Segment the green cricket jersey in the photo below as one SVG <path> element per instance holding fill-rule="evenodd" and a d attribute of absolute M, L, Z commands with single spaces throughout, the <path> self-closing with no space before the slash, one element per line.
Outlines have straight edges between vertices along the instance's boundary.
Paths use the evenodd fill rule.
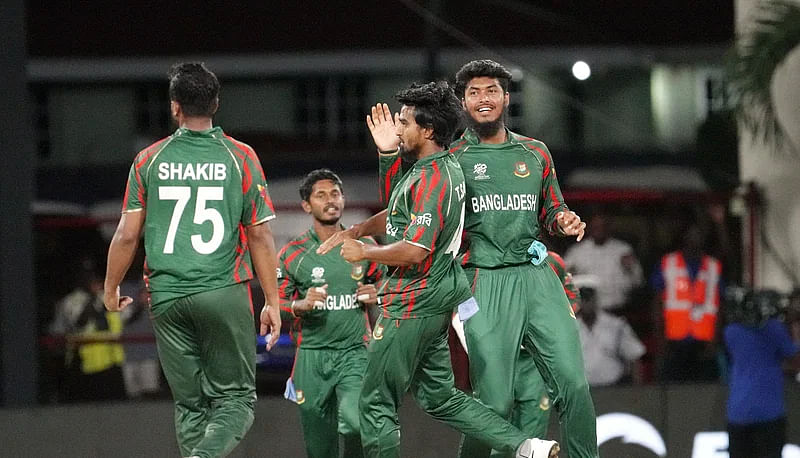
<path fill-rule="evenodd" d="M 352 264 L 342 258 L 337 248 L 324 255 L 317 254 L 316 250 L 322 243 L 313 227 L 293 240 L 281 249 L 278 273 L 279 291 L 282 312 L 286 319 L 292 320 L 292 336 L 296 345 L 309 349 L 326 348 L 343 349 L 366 343 L 369 333 L 366 310 L 356 297 L 357 283 L 376 283 L 382 276 L 383 268 L 377 264 L 368 261 Z M 299 317 L 294 317 L 291 312 L 291 301 L 304 298 L 310 287 L 320 287 L 327 284 L 327 299 L 324 305 L 317 306 Z M 374 238 L 366 237 L 360 240 L 365 243 L 375 244 Z"/>
<path fill-rule="evenodd" d="M 455 158 L 445 150 L 419 160 L 412 167 L 397 183 L 388 199 L 386 231 L 387 243 L 402 241 L 427 249 L 430 253 L 420 264 L 390 268 L 390 276 L 379 292 L 385 316 L 400 319 L 428 317 L 452 311 L 456 306 L 470 297 L 471 293 L 464 274 L 455 257 L 459 249 L 464 218 L 465 187 L 463 174 Z"/>
<path fill-rule="evenodd" d="M 465 243 L 462 249 L 464 267 L 490 268 L 522 264 L 531 260 L 527 251 L 532 242 L 537 239 L 543 226 L 553 235 L 557 230 L 556 213 L 569 210 L 563 200 L 550 153 L 542 142 L 507 131 L 507 141 L 500 144 L 483 144 L 472 130 L 467 129 L 459 140 L 452 143 L 450 151 L 458 161 L 464 173 L 466 188 Z M 380 181 L 380 195 L 385 196 L 396 186 L 404 168 L 399 156 L 382 154 L 379 159 Z"/>
<path fill-rule="evenodd" d="M 165 301 L 250 280 L 253 276 L 247 242 L 245 227 L 262 223 L 275 217 L 274 208 L 267 192 L 267 185 L 258 157 L 251 147 L 224 134 L 221 128 L 215 127 L 204 132 L 180 128 L 170 136 L 141 151 L 136 157 L 130 170 L 122 212 L 146 211 L 144 228 L 145 262 L 145 278 L 154 308 Z"/>

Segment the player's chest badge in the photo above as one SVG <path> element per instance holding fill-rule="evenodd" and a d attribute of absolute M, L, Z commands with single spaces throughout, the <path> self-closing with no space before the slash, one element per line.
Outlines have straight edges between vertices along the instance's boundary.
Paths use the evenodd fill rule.
<path fill-rule="evenodd" d="M 520 162 L 516 162 L 515 166 L 514 175 L 518 177 L 523 178 L 530 176 L 530 172 L 526 163 L 522 161 L 518 161 Z"/>
<path fill-rule="evenodd" d="M 373 339 L 376 340 L 381 340 L 383 337 L 384 328 L 382 324 L 377 324 L 373 331 Z"/>
<path fill-rule="evenodd" d="M 316 284 L 319 283 L 324 283 L 325 281 L 324 277 L 325 269 L 322 267 L 315 267 L 312 269 L 311 276 L 311 281 Z"/>
<path fill-rule="evenodd" d="M 551 405 L 549 397 L 547 395 L 543 395 L 541 399 L 540 398 L 540 402 L 539 406 L 541 410 L 546 411 L 550 409 Z"/>
<path fill-rule="evenodd" d="M 361 264 L 354 264 L 351 270 L 351 277 L 352 279 L 357 281 L 361 280 L 364 276 L 364 266 Z"/>
<path fill-rule="evenodd" d="M 297 400 L 296 403 L 298 404 L 302 404 L 306 401 L 305 400 L 304 394 L 302 390 L 297 390 L 296 392 L 296 396 Z"/>

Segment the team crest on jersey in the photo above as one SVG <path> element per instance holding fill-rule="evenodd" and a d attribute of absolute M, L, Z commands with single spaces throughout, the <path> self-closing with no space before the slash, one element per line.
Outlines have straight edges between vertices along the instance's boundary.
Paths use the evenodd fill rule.
<path fill-rule="evenodd" d="M 302 390 L 297 390 L 296 393 L 296 403 L 298 404 L 302 404 L 306 401 L 305 400 L 304 394 Z"/>
<path fill-rule="evenodd" d="M 551 405 L 549 397 L 547 395 L 543 395 L 541 399 L 540 400 L 539 408 L 544 411 L 546 411 L 550 409 Z"/>
<path fill-rule="evenodd" d="M 324 282 L 324 275 L 325 269 L 322 267 L 314 267 L 312 270 L 311 276 L 312 278 L 312 282 Z"/>
<path fill-rule="evenodd" d="M 376 340 L 381 340 L 383 337 L 384 328 L 382 324 L 377 324 L 373 331 L 373 339 Z"/>
<path fill-rule="evenodd" d="M 515 166 L 514 175 L 518 177 L 523 178 L 527 177 L 531 174 L 525 162 L 520 161 L 515 164 Z"/>
<path fill-rule="evenodd" d="M 486 174 L 487 170 L 487 165 L 484 163 L 478 163 L 473 166 L 474 180 L 486 180 L 490 179 L 490 176 Z"/>
<path fill-rule="evenodd" d="M 351 270 L 351 277 L 352 279 L 357 281 L 361 280 L 364 276 L 364 266 L 361 264 L 354 264 Z"/>
<path fill-rule="evenodd" d="M 257 184 L 257 188 L 262 199 L 267 200 L 267 191 L 266 187 L 262 186 L 261 184 Z"/>

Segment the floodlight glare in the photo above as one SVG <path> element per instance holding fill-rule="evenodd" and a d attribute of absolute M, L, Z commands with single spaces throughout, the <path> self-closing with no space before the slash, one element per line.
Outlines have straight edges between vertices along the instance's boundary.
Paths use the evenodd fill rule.
<path fill-rule="evenodd" d="M 589 66 L 586 62 L 582 61 L 576 61 L 572 67 L 572 72 L 574 77 L 579 80 L 583 81 L 589 78 L 591 74 L 591 70 Z"/>

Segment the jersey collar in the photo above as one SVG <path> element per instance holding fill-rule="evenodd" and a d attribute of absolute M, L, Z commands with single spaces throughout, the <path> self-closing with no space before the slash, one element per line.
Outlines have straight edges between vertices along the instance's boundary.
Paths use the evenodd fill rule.
<path fill-rule="evenodd" d="M 475 132 L 471 128 L 467 128 L 462 135 L 462 139 L 466 140 L 468 144 L 472 145 L 476 145 L 481 143 L 479 138 Z M 506 134 L 506 141 L 498 145 L 509 143 L 516 143 L 516 135 L 512 132 L 506 127 L 504 127 Z"/>

